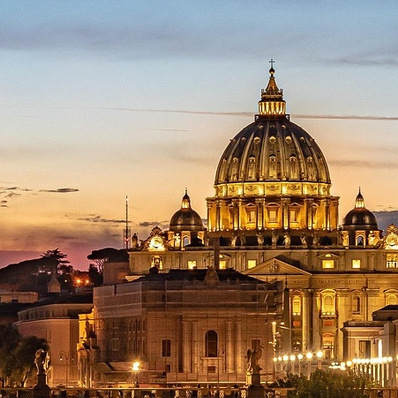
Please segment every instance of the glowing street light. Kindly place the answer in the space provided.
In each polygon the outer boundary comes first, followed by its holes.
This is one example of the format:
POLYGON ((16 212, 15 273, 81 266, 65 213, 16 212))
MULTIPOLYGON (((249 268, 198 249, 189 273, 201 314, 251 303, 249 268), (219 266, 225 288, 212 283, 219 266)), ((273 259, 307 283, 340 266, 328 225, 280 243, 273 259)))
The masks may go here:
POLYGON ((135 361, 132 365, 132 370, 135 375, 135 382, 134 386, 137 387, 138 387, 138 373, 140 369, 140 363, 139 361, 135 361))

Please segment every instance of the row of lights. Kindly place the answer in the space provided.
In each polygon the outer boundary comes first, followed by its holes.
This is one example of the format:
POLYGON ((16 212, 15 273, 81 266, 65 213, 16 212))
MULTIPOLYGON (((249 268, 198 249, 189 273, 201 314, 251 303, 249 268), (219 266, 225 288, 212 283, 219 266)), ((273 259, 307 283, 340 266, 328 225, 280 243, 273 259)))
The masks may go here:
POLYGON ((369 358, 354 358, 352 361, 353 364, 382 364, 389 363, 393 361, 393 359, 390 355, 389 357, 385 357, 369 358))
POLYGON ((304 359, 305 358, 309 361, 314 357, 316 357, 319 361, 324 355, 323 351, 319 350, 315 354, 311 352, 307 352, 304 357, 304 355, 300 353, 296 355, 292 354, 293 355, 285 355, 272 358, 274 362, 288 362, 289 360, 293 363, 296 359, 300 361, 304 359))

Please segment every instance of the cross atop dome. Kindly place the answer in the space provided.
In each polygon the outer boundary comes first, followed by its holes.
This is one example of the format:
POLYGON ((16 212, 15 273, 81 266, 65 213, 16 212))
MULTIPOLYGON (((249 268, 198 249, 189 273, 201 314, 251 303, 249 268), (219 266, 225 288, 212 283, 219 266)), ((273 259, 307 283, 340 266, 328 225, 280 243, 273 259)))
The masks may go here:
POLYGON ((283 90, 279 89, 276 83, 274 75, 275 74, 275 70, 273 66, 275 62, 272 58, 270 61, 271 67, 269 70, 270 75, 267 87, 261 91, 261 99, 259 102, 259 115, 264 116, 284 116, 286 113, 286 104, 283 98, 283 90))

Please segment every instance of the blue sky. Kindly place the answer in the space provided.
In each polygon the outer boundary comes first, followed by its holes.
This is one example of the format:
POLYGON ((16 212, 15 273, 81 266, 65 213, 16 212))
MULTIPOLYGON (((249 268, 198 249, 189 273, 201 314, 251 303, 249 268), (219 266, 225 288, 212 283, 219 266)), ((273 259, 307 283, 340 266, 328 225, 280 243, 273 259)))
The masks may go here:
POLYGON ((125 194, 129 195, 132 226, 143 240, 149 228, 139 226, 167 222, 179 205, 186 186, 195 209, 205 218, 205 197, 213 194, 212 184, 217 163, 229 140, 254 118, 261 89, 266 85, 270 58, 274 58, 278 85, 283 89, 292 120, 307 130, 320 145, 328 161, 333 183, 333 194, 341 196, 340 212, 342 216, 353 206, 358 187, 362 187, 367 207, 373 210, 393 211, 398 208, 398 186, 395 182, 397 170, 398 38, 396 19, 398 3, 393 1, 102 1, 0 1, 0 139, 0 207, 3 236, 0 242, 0 266, 6 265, 10 258, 19 259, 57 247, 67 253, 76 266, 86 267, 85 257, 91 250, 107 246, 120 247, 125 194))

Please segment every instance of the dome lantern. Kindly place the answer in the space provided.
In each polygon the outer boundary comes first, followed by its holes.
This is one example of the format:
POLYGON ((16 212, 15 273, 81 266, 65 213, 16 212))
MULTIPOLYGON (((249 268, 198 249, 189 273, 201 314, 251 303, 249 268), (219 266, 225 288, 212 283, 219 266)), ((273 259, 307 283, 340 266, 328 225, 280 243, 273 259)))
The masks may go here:
POLYGON ((259 108, 259 116, 284 116, 286 113, 286 104, 283 98, 283 90, 278 88, 274 77, 275 71, 273 67, 273 61, 271 58, 271 67, 269 71, 270 75, 268 84, 266 88, 261 91, 261 99, 258 104, 259 108))

